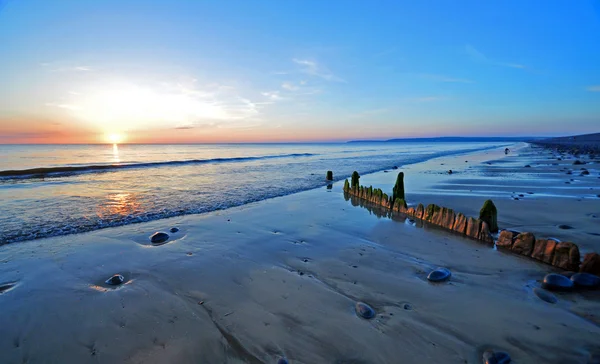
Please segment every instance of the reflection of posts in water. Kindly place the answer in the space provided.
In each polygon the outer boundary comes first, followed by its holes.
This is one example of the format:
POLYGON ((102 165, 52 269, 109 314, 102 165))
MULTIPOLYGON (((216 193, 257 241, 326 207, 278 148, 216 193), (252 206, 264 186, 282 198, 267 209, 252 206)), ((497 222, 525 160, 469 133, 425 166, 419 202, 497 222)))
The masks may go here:
POLYGON ((333 186, 332 184, 328 184, 327 187, 328 190, 331 190, 333 186))
POLYGON ((344 191, 344 199, 351 202, 352 206, 359 206, 368 210, 370 213, 375 215, 380 218, 383 217, 392 217, 392 212, 382 206, 373 204, 365 200, 355 196, 351 195, 344 191))

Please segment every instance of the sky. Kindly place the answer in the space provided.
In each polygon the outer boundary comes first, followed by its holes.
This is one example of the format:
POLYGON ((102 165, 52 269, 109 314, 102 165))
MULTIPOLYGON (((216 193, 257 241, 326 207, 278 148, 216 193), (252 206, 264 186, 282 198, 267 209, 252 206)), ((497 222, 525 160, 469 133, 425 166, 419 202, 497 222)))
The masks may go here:
POLYGON ((447 136, 555 136, 600 132, 600 0, 526 0, 315 1, 309 0, 263 1, 233 0, 211 1, 84 0, 70 1, 26 0, 0 0, 0 143, 100 143, 109 142, 154 143, 328 141, 447 136))

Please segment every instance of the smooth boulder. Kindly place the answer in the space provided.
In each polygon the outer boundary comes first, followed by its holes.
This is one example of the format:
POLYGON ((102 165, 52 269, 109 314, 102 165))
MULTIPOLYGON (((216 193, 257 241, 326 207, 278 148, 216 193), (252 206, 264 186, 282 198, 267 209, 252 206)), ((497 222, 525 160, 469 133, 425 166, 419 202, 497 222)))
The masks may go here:
POLYGON ((576 287, 587 288, 596 288, 600 287, 600 277, 592 274, 586 273, 577 273, 571 276, 571 280, 576 287))
POLYGON ((542 300, 549 303, 554 304, 558 301, 558 300, 555 295, 543 289, 539 288, 534 288, 533 291, 536 296, 542 300))
POLYGON ((355 306, 355 310, 357 315, 362 318, 367 319, 371 319, 375 317, 375 312, 373 308, 372 308, 367 304, 363 302, 357 302, 355 306))
POLYGON ((150 238, 150 242, 151 240, 152 244, 161 244, 165 242, 169 239, 169 235, 167 233, 161 232, 155 232, 150 238))
POLYGON ((483 363, 486 364, 507 364, 511 362, 511 359, 508 353, 500 351, 494 351, 488 350, 483 353, 483 363))
POLYGON ((542 283, 542 288, 553 291, 568 291, 573 288, 574 284, 570 279, 563 275, 552 273, 545 276, 542 283))
POLYGON ((177 233, 179 230, 180 229, 176 227, 172 227, 170 230, 171 233, 177 233))
POLYGON ((447 280, 451 277, 451 273, 448 269, 441 267, 439 267, 432 271, 428 274, 427 279, 432 282, 441 282, 447 280))

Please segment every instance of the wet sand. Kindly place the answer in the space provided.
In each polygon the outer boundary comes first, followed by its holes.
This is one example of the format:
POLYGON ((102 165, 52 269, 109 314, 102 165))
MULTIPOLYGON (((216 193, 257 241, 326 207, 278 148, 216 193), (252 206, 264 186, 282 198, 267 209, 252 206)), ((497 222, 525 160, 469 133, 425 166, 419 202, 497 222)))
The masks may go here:
MULTIPOLYGON (((538 298, 532 291, 553 268, 435 228, 417 225, 398 217, 388 218, 343 197, 343 181, 319 189, 208 214, 175 218, 63 237, 0 246, 0 286, 9 287, 0 294, 0 361, 4 363, 72 362, 83 363, 275 363, 283 356, 293 363, 481 363, 481 352, 489 347, 509 352, 515 363, 586 363, 592 353, 600 353, 600 291, 557 293, 558 302, 552 305, 538 298), (449 282, 431 284, 425 279, 430 270, 442 265, 453 273, 449 282), (152 246, 147 238, 156 231, 166 231, 175 226, 181 229, 164 245, 152 246), (378 315, 369 321, 358 317, 353 310, 357 301, 369 303, 378 315), (102 283, 117 272, 125 276, 126 283, 116 288, 102 283)), ((432 166, 451 162, 451 158, 405 167, 408 201, 426 202, 425 198, 452 208, 451 201, 479 210, 479 196, 444 197, 446 181, 463 177, 481 181, 465 171, 448 176, 432 171, 432 166)), ((476 161, 497 160, 496 150, 467 156, 475 172, 496 166, 478 165, 476 161)), ((394 181, 395 173, 378 173, 360 178, 363 185, 379 180, 378 188, 394 181)), ((545 211, 522 223, 526 227, 551 225, 541 218, 560 212, 545 211)), ((501 227, 516 220, 505 213, 503 202, 497 202, 501 227)), ((524 216, 523 206, 536 197, 515 201, 506 197, 506 203, 522 203, 515 212, 524 216)), ((570 235, 584 229, 572 222, 576 229, 564 231, 570 235)), ((505 166, 515 154, 495 164, 505 166)), ((523 183, 530 189, 536 188, 531 179, 523 183)), ((556 199, 539 196, 540 202, 556 199)), ((569 239, 583 245, 573 234, 569 239)))
MULTIPOLYGON (((576 158, 571 155, 561 155, 549 149, 521 143, 511 146, 509 155, 504 156, 504 147, 475 154, 440 158, 424 163, 403 167, 408 204, 433 203, 450 208, 476 218, 484 201, 491 197, 498 209, 498 221, 500 228, 531 232, 540 238, 549 237, 578 244, 582 252, 600 252, 600 158, 592 159, 585 155, 576 158), (576 159, 586 164, 573 165, 576 159), (590 175, 581 175, 583 167, 590 175), (567 225, 571 229, 561 229, 560 225, 567 225), (448 170, 454 171, 450 176, 448 170)), ((372 184, 390 191, 395 181, 395 171, 385 174, 374 174, 361 179, 361 184, 372 184)))

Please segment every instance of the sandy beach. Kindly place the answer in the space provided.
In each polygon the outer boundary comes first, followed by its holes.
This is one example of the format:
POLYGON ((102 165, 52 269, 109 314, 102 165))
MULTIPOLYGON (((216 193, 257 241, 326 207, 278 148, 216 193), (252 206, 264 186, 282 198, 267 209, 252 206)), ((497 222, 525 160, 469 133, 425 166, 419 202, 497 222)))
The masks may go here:
MULTIPOLYGON (((508 351, 514 363, 589 363, 600 354, 600 291, 555 292, 558 302, 553 304, 541 300, 532 292, 552 267, 504 252, 449 232, 396 217, 388 218, 343 197, 341 180, 330 189, 325 187, 225 210, 100 230, 94 232, 0 246, 0 338, 1 363, 275 363, 283 356, 292 363, 481 363, 484 349, 508 351), (453 272, 450 281, 435 284, 426 280, 427 274, 439 265, 453 272), (165 245, 152 246, 149 235, 175 227, 180 228, 165 245), (353 307, 361 300, 375 308, 376 317, 368 321, 357 316, 353 307), (116 288, 103 282, 118 272, 127 280, 116 288)), ((578 243, 583 252, 600 250, 600 163, 579 157, 589 165, 574 165, 571 156, 559 161, 553 151, 518 143, 506 157, 503 148, 434 160, 403 167, 408 203, 437 203, 475 217, 484 200, 492 198, 499 210, 499 226, 578 243), (591 174, 579 176, 584 166, 591 174), (560 229, 557 225, 569 225, 573 229, 560 229)), ((397 170, 362 176, 361 183, 391 191, 397 170)))

